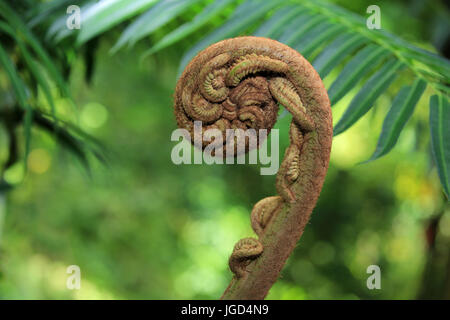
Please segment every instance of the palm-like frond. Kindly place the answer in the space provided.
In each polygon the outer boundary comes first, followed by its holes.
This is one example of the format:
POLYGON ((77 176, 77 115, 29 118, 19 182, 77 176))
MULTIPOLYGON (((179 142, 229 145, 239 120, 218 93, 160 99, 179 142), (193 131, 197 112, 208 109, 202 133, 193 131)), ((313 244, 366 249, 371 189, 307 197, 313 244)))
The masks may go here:
MULTIPOLYGON (((61 15, 48 30, 48 37, 57 41, 74 36, 79 46, 94 37, 128 19, 132 19, 119 38, 112 51, 115 52, 126 45, 131 46, 141 39, 149 36, 196 5, 201 5, 205 8, 199 14, 166 35, 149 49, 145 55, 154 53, 187 37, 205 25, 228 7, 234 10, 225 22, 217 27, 195 44, 183 55, 179 68, 180 72, 197 53, 211 44, 226 38, 252 33, 256 35, 276 39, 296 49, 312 62, 323 79, 334 70, 345 64, 337 77, 328 89, 333 106, 356 86, 360 88, 335 126, 335 135, 342 133, 367 113, 400 73, 409 72, 415 78, 398 92, 385 119, 376 150, 369 161, 374 160, 386 154, 392 149, 426 87, 431 88, 435 94, 430 103, 430 126, 434 158, 444 189, 448 195, 450 160, 448 150, 449 132, 441 128, 443 119, 448 115, 448 100, 450 76, 450 64, 448 60, 438 55, 415 46, 383 30, 369 30, 363 17, 325 1, 237 0, 214 1, 198 0, 166 0, 162 1, 144 0, 135 1, 119 0, 104 0, 100 1, 84 1, 81 9, 83 19, 81 31, 71 30, 62 27, 65 22, 65 12, 61 11, 61 15)), ((444 121, 443 128, 449 127, 444 121)), ((53 2, 66 3, 63 0, 53 2)))
MULTIPOLYGON (((76 155, 88 169, 87 154, 90 151, 103 160, 103 155, 95 149, 102 148, 97 144, 95 148, 91 148, 93 139, 76 126, 58 119, 55 108, 55 98, 51 88, 55 83, 62 97, 66 97, 70 103, 74 106, 67 83, 40 40, 34 34, 29 26, 13 8, 4 1, 0 1, 0 36, 2 40, 0 47, 0 63, 9 79, 16 100, 12 106, 7 107, 0 103, 0 122, 13 121, 7 125, 16 125, 22 120, 25 136, 25 151, 23 156, 25 165, 30 148, 31 134, 31 127, 35 126, 52 134, 58 142, 76 155), (48 114, 37 106, 37 96, 38 88, 41 89, 52 113, 48 114), (18 67, 19 62, 26 66, 25 72, 18 67), (21 110, 15 109, 16 104, 21 110)), ((36 13, 38 19, 31 24, 37 23, 51 11, 58 8, 53 2, 43 7, 39 6, 36 13)), ((64 3, 68 1, 60 1, 64 3)))

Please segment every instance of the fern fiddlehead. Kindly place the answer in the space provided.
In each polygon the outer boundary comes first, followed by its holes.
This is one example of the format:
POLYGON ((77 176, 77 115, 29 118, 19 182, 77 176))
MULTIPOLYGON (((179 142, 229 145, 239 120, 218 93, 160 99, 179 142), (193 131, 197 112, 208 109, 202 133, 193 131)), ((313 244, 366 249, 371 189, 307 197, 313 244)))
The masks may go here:
MULTIPOLYGON (((229 262, 234 277, 223 295, 222 299, 261 299, 266 296, 300 237, 318 198, 328 166, 332 135, 332 119, 329 99, 320 77, 310 64, 296 51, 285 45, 271 39, 256 37, 240 37, 222 41, 212 45, 201 52, 189 63, 177 83, 174 100, 174 110, 178 126, 187 129, 193 138, 194 121, 202 121, 203 130, 214 128, 225 134, 226 129, 271 129, 277 120, 278 104, 282 104, 294 117, 289 130, 290 142, 276 178, 276 188, 279 195, 263 199, 256 204, 251 213, 252 227, 259 238, 244 238, 236 244, 229 262)), ((233 139, 224 139, 223 149, 236 148, 233 139)), ((246 152, 250 148, 246 140, 246 152)))

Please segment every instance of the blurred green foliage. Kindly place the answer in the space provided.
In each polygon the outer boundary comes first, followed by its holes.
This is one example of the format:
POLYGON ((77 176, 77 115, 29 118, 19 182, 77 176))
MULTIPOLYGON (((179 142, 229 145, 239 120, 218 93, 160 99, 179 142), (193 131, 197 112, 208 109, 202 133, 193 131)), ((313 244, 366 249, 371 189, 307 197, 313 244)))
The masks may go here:
MULTIPOLYGON (((176 143, 169 140, 176 126, 172 109, 172 98, 181 54, 189 48, 190 42, 183 41, 141 61, 140 57, 150 46, 142 42, 130 50, 110 55, 109 51, 115 41, 105 37, 95 55, 95 70, 90 84, 85 81, 86 66, 82 57, 75 57, 69 88, 80 111, 76 114, 67 99, 62 97, 55 101, 60 118, 77 119, 82 128, 105 143, 110 151, 107 166, 94 161, 90 176, 79 162, 55 143, 51 133, 35 130, 27 162, 29 171, 25 174, 20 162, 5 172, 5 180, 16 187, 6 197, 6 214, 0 205, 0 298, 43 299, 217 299, 232 278, 226 263, 236 241, 252 234, 249 218, 251 208, 261 198, 275 194, 275 176, 260 176, 258 165, 174 165, 170 160, 171 149, 176 143), (66 268, 74 264, 80 266, 82 278, 81 290, 68 290, 66 268)), ((278 281, 269 294, 268 299, 383 299, 450 298, 450 212, 435 169, 429 164, 428 111, 429 90, 421 99, 409 124, 404 130, 395 149, 386 156, 368 164, 357 164, 369 158, 375 148, 385 113, 401 84, 397 84, 381 97, 369 114, 346 132, 334 139, 330 167, 321 196, 302 238, 278 281), (381 266, 381 290, 368 290, 366 268, 373 264, 381 266)), ((433 16, 423 17, 419 20, 393 13, 411 9, 407 1, 389 2, 383 24, 416 41, 431 42, 436 34, 430 26, 433 16)), ((281 156, 288 143, 289 115, 278 120, 276 127, 280 129, 281 156)), ((334 107, 333 116, 338 119, 359 88, 355 89, 334 107)), ((364 13, 369 1, 340 2, 353 10, 364 13)), ((7 158, 6 135, 0 131, 0 162, 7 158)), ((338 73, 334 70, 326 81, 328 86, 338 73)), ((6 87, 4 74, 0 71, 0 85, 6 87)), ((201 38, 206 30, 200 29, 193 37, 201 38)))

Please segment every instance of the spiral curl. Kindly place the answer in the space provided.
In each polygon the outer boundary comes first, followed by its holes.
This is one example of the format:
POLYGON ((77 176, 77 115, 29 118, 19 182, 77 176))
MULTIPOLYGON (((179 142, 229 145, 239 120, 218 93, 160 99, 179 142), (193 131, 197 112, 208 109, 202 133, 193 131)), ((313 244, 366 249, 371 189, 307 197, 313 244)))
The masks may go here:
MULTIPOLYGON (((249 48, 243 48, 239 50, 227 49, 224 45, 218 50, 211 50, 212 46, 202 52, 188 65, 178 83, 175 96, 175 114, 179 127, 187 129, 193 139, 193 121, 202 121, 204 131, 211 129, 219 129, 223 134, 223 150, 234 147, 234 156, 238 155, 236 141, 236 136, 233 141, 227 140, 225 130, 230 129, 255 129, 256 133, 260 129, 267 129, 268 134, 276 122, 280 103, 288 109, 303 128, 310 131, 313 129, 313 123, 307 115, 298 91, 299 83, 295 84, 295 72, 289 64, 281 59, 269 55, 265 52, 255 52, 249 48)), ((245 141, 245 152, 249 151, 249 137, 245 141)), ((262 143, 256 134, 257 147, 262 143)), ((246 37, 253 41, 264 38, 246 37)), ((206 142, 201 147, 205 148, 206 142)))
POLYGON ((232 272, 238 277, 244 276, 246 272, 245 268, 251 261, 259 256, 263 251, 263 247, 260 241, 254 238, 245 238, 238 241, 234 247, 233 252, 229 260, 229 265, 232 272))
MULTIPOLYGON (((278 173, 276 185, 279 196, 264 198, 256 204, 251 213, 252 227, 260 239, 246 238, 239 241, 234 248, 229 261, 230 269, 234 272, 237 279, 245 277, 249 263, 260 256, 263 251, 262 239, 265 231, 276 213, 300 201, 304 197, 304 210, 308 218, 320 191, 328 164, 332 133, 331 116, 329 100, 320 78, 312 67, 298 52, 276 41, 258 37, 239 37, 218 42, 199 53, 186 67, 176 86, 174 112, 179 127, 187 129, 193 142, 194 132, 194 121, 202 121, 202 130, 216 129, 222 132, 224 138, 222 144, 224 157, 228 148, 234 148, 234 156, 239 155, 235 136, 231 139, 226 136, 226 129, 266 129, 269 134, 276 121, 280 103, 293 115, 289 133, 290 142, 278 173)), ((248 136, 245 140, 245 153, 250 150, 248 136)), ((304 218, 300 217, 295 222, 301 225, 305 224, 304 218)), ((257 148, 262 143, 256 134, 257 148)), ((201 148, 207 147, 204 142, 201 148)), ((283 256, 281 262, 287 258, 283 256)))

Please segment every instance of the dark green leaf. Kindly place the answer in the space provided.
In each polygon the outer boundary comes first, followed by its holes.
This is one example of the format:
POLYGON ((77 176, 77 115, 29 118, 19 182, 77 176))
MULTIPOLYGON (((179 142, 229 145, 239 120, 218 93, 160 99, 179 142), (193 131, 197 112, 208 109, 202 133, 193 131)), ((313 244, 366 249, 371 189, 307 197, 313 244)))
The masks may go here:
POLYGON ((436 67, 446 78, 450 82, 450 61, 447 59, 439 55, 415 46, 408 42, 404 40, 381 29, 382 30, 376 30, 377 34, 382 35, 386 41, 392 42, 399 51, 404 57, 411 58, 422 62, 430 66, 436 67))
POLYGON ((157 0, 136 0, 132 1, 124 0, 117 0, 115 1, 101 1, 92 6, 82 11, 82 26, 77 41, 78 45, 84 43, 104 31, 116 25, 130 17, 136 15, 154 4, 157 0))
POLYGON ((62 11, 66 14, 66 9, 70 4, 75 4, 73 0, 56 0, 52 1, 40 3, 31 9, 27 14, 30 19, 27 25, 32 28, 37 25, 48 19, 51 19, 51 16, 56 13, 62 11))
POLYGON ((328 91, 328 93, 332 106, 336 103, 368 73, 384 58, 390 53, 383 48, 373 45, 368 45, 357 53, 347 64, 333 83, 328 91))
POLYGON ((194 4, 198 2, 198 0, 171 0, 167 1, 163 1, 158 3, 152 8, 135 20, 123 33, 117 42, 110 51, 115 52, 128 42, 130 45, 134 45, 138 41, 144 37, 149 35, 160 27, 161 27, 179 15, 194 4))
POLYGON ((446 97, 439 95, 435 95, 430 98, 430 122, 431 136, 432 152, 440 180, 448 199, 450 195, 450 127, 450 103, 446 97))
POLYGON ((374 153, 368 161, 372 161, 388 153, 395 145, 405 125, 413 113, 416 105, 420 98, 426 87, 426 82, 421 79, 417 79, 412 86, 406 86, 402 88, 393 101, 390 109, 383 123, 382 131, 378 141, 377 147, 374 153))
POLYGON ((26 95, 26 88, 24 84, 18 74, 13 64, 9 58, 6 52, 0 44, 0 63, 4 68, 10 80, 18 102, 21 107, 25 110, 24 124, 25 140, 25 148, 24 163, 26 168, 27 157, 29 153, 29 149, 31 138, 31 128, 32 110, 27 100, 26 95))
POLYGON ((252 34, 255 36, 265 37, 272 38, 278 38, 287 23, 300 14, 304 11, 303 7, 295 5, 290 5, 281 8, 278 10, 265 22, 252 34))
POLYGON ((237 0, 222 0, 220 1, 216 1, 211 4, 207 7, 191 21, 181 26, 168 34, 148 51, 144 55, 152 54, 174 43, 187 36, 198 29, 209 21, 226 7, 237 0))
POLYGON ((325 43, 338 34, 343 32, 344 27, 338 25, 327 23, 321 23, 303 35, 302 39, 292 47, 297 50, 306 58, 307 58, 317 49, 324 45, 325 43))
POLYGON ((359 15, 340 6, 333 4, 328 1, 314 0, 316 1, 303 1, 302 5, 308 8, 317 12, 331 16, 337 16, 344 19, 357 24, 361 24, 365 27, 366 22, 365 18, 359 15))
POLYGON ((239 33, 245 30, 250 26, 257 22, 269 11, 282 3, 282 0, 274 0, 270 1, 260 0, 252 1, 250 5, 245 2, 237 8, 233 16, 224 24, 206 36, 185 53, 181 61, 179 69, 179 75, 188 63, 197 53, 211 44, 229 37, 235 36, 239 33))
POLYGON ((402 63, 396 60, 392 60, 383 65, 381 69, 371 76, 361 89, 355 96, 339 121, 336 125, 333 131, 334 136, 335 136, 343 132, 351 126, 365 114, 369 111, 376 99, 386 90, 397 75, 397 71, 402 65, 402 63))
POLYGON ((21 35, 29 46, 33 49, 37 56, 42 62, 55 82, 66 96, 70 97, 69 91, 63 78, 47 53, 38 40, 31 31, 16 13, 13 9, 12 9, 4 2, 0 2, 0 13, 11 25, 16 31, 21 33, 21 35))
POLYGON ((33 76, 39 84, 42 89, 45 96, 50 106, 52 113, 53 118, 54 118, 56 122, 56 113, 55 106, 52 93, 51 92, 50 86, 44 76, 39 69, 39 67, 36 62, 31 56, 31 55, 26 47, 23 43, 19 42, 18 44, 22 52, 24 58, 33 76))
POLYGON ((283 33, 277 40, 287 45, 291 46, 307 32, 316 26, 321 22, 326 21, 323 16, 317 15, 311 15, 310 13, 301 14, 295 19, 287 25, 283 33))
POLYGON ((366 41, 359 35, 348 34, 344 34, 337 37, 319 56, 314 60, 313 65, 321 77, 322 79, 326 77, 332 69, 344 60, 346 56, 350 54, 366 41))
POLYGON ((106 162, 105 148, 95 139, 74 125, 61 120, 58 123, 52 122, 48 115, 38 110, 33 114, 33 120, 37 127, 54 135, 58 143, 77 157, 85 169, 89 172, 90 168, 88 158, 88 152, 90 152, 100 161, 104 163, 106 162), (79 140, 81 136, 82 140, 79 140))
POLYGON ((14 65, 10 59, 8 55, 0 43, 0 63, 3 67, 9 79, 14 91, 17 100, 20 106, 24 109, 29 109, 29 106, 27 102, 26 91, 27 90, 14 65))
POLYGON ((30 151, 31 139, 31 130, 33 115, 33 111, 30 107, 29 109, 25 110, 24 119, 24 126, 25 144, 24 159, 24 163, 25 171, 27 168, 27 164, 28 156, 30 151))
MULTIPOLYGON (((71 30, 66 27, 66 24, 67 16, 63 15, 54 20, 48 29, 45 36, 46 40, 49 40, 53 38, 58 37, 58 39, 54 41, 57 42, 63 39, 64 37, 69 35, 78 30, 76 29, 71 30), (65 34, 62 37, 61 34, 65 34)), ((83 8, 80 9, 83 10, 83 8)))

